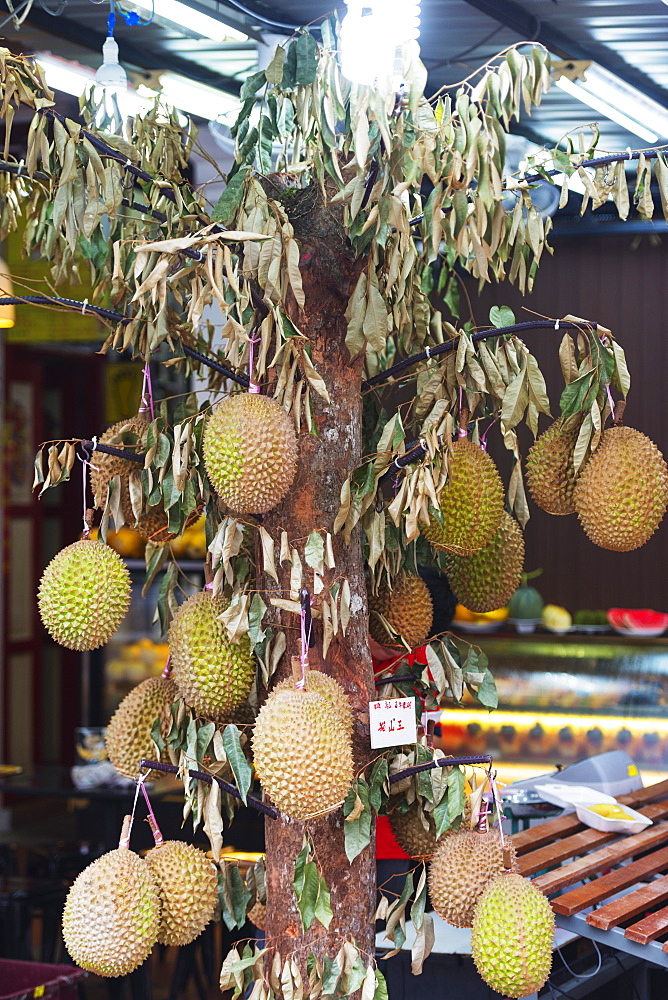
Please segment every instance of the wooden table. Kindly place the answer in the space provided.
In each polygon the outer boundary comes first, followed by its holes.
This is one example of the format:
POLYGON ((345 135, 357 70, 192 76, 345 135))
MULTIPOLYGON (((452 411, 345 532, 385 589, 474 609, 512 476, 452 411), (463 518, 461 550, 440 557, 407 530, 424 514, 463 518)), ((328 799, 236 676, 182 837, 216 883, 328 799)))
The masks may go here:
POLYGON ((582 824, 575 813, 560 816, 513 835, 511 839, 517 851, 520 873, 530 878, 550 899, 558 926, 668 969, 668 779, 618 798, 619 802, 628 805, 653 820, 653 824, 638 834, 629 835, 600 832, 582 824))

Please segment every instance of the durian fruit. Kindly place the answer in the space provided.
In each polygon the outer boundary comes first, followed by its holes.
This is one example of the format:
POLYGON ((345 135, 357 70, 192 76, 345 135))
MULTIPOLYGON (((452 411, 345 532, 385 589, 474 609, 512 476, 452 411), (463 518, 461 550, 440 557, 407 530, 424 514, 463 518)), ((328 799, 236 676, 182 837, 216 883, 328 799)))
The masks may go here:
POLYGON ((542 434, 538 437, 528 453, 526 465, 526 479, 532 498, 539 507, 548 513, 556 515, 568 515, 576 511, 573 495, 579 475, 574 468, 573 454, 579 433, 579 426, 576 422, 570 429, 564 427, 564 418, 559 418, 542 434))
MULTIPOLYGON (((433 855, 437 845, 436 827, 432 813, 421 808, 417 798, 405 813, 397 809, 392 810, 388 816, 393 833, 402 850, 412 858, 429 858, 433 855)), ((471 815, 472 811, 471 799, 467 797, 459 827, 462 831, 470 829, 471 815)), ((458 831, 450 828, 443 832, 442 837, 455 836, 458 831)))
POLYGON ((478 445, 466 440, 460 440, 454 443, 449 466, 448 480, 439 497, 440 514, 443 524, 433 515, 428 526, 421 525, 420 530, 432 546, 443 551, 460 555, 469 555, 481 549, 488 544, 498 529, 503 511, 504 497, 503 485, 497 469, 491 457, 478 445))
POLYGON ((238 709, 248 696, 254 679, 255 665, 249 638, 246 634, 236 643, 231 641, 224 624, 218 617, 229 605, 228 600, 204 590, 188 598, 175 615, 169 630, 169 643, 171 658, 172 678, 185 702, 199 714, 214 721, 223 721, 238 709))
MULTIPOLYGON (((308 669, 305 674, 305 691, 317 693, 327 700, 343 731, 348 739, 352 736, 353 726, 353 718, 349 699, 341 685, 332 677, 319 670, 308 669)), ((294 690, 296 685, 291 675, 279 683, 274 690, 294 690)))
POLYGON ((381 644, 396 643, 396 637, 388 632, 378 615, 382 615, 389 622, 394 632, 401 636, 412 649, 422 645, 430 634, 433 620, 433 604, 429 589, 421 577, 406 572, 401 570, 395 579, 391 590, 384 579, 375 595, 369 593, 369 631, 373 638, 381 644))
POLYGON ((161 921, 157 940, 159 944, 181 946, 188 944, 198 936, 214 916, 217 903, 217 880, 216 869, 205 853, 192 845, 181 841, 166 841, 147 852, 146 858, 158 886, 161 903, 161 921))
MULTIPOLYGON (((161 723, 161 735, 165 738, 171 727, 171 706, 178 696, 176 685, 169 679, 161 677, 152 677, 143 681, 130 691, 121 702, 106 728, 105 743, 110 761, 119 773, 130 779, 137 777, 140 759, 155 759, 156 747, 150 735, 155 721, 159 719, 161 723)), ((151 771, 149 777, 154 778, 160 776, 158 772, 151 771)), ((167 759, 165 747, 162 758, 167 759)))
POLYGON ((580 477, 575 490, 574 498, 579 520, 590 540, 600 547, 616 551, 630 551, 643 545, 655 531, 663 518, 668 500, 668 468, 660 451, 647 436, 630 427, 615 426, 604 431, 599 444, 580 477))
MULTIPOLYGON (((162 502, 146 509, 136 519, 132 506, 129 484, 129 474, 143 467, 131 460, 96 451, 90 467, 91 483, 96 506, 105 507, 109 482, 116 476, 120 476, 120 505, 125 523, 138 532, 142 538, 161 542, 175 537, 167 532, 168 518, 162 502)), ((138 416, 113 424, 99 437, 99 443, 121 448, 140 454, 145 447, 146 434, 149 424, 144 418, 138 416), (124 439, 133 434, 137 439, 136 443, 125 443, 124 439)))
MULTIPOLYGON (((490 881, 505 871, 502 845, 498 829, 482 833, 475 830, 463 830, 446 837, 440 838, 429 868, 429 892, 435 910, 446 920, 456 926, 471 927, 474 915, 474 908, 480 894, 490 881)), ((514 847, 506 840, 506 846, 510 846, 513 871, 516 867, 514 847)))
POLYGON ((78 876, 69 890, 63 914, 63 936, 67 950, 77 965, 100 976, 111 977, 126 975, 138 968, 148 956, 157 940, 160 926, 161 908, 158 887, 149 864, 126 847, 120 847, 97 859, 78 876))
POLYGON ((340 711, 333 707, 330 699, 315 691, 300 690, 293 688, 277 688, 270 695, 258 714, 253 737, 253 755, 256 772, 265 792, 280 810, 292 818, 300 821, 330 812, 342 804, 351 786, 354 774, 350 739, 341 723, 340 711))
POLYGON ((293 422, 281 404, 271 397, 253 393, 239 393, 228 397, 212 410, 204 431, 203 446, 206 469, 213 488, 221 500, 236 513, 262 513, 272 510, 285 497, 295 478, 298 448, 293 422))
POLYGON ((555 921, 553 911, 545 895, 527 879, 518 874, 508 872, 493 880, 481 894, 475 908, 471 935, 472 955, 478 972, 491 989, 509 998, 519 998, 538 992, 547 980, 551 968, 555 921))
POLYGON ((131 594, 130 574, 121 557, 107 545, 97 540, 81 539, 58 552, 45 569, 39 585, 38 600, 40 615, 47 630, 54 640, 65 647, 79 651, 92 650, 104 645, 119 627, 129 607, 131 594))
POLYGON ((524 542, 522 533, 517 523, 511 516, 504 512, 499 528, 491 542, 483 549, 469 556, 445 555, 446 571, 450 585, 460 603, 471 611, 479 613, 489 612, 506 605, 520 584, 524 560, 524 542))
POLYGON ((262 930, 266 930, 266 905, 256 900, 255 902, 247 914, 247 919, 259 929, 262 930))

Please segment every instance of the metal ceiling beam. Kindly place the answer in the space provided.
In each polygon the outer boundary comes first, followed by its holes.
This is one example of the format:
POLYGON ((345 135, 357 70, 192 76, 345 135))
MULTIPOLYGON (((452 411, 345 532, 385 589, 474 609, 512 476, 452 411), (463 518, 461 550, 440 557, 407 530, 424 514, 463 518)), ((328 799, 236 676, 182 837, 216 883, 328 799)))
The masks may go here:
POLYGON ((521 6, 513 0, 465 0, 471 6, 519 34, 520 39, 539 42, 562 59, 569 59, 593 61, 604 67, 647 96, 665 105, 668 98, 668 93, 661 87, 635 67, 631 67, 626 64, 621 68, 606 57, 606 49, 594 43, 594 50, 584 47, 545 21, 529 13, 521 6))
MULTIPOLYGON (((127 41, 119 33, 116 37, 119 47, 119 53, 121 61, 148 71, 169 70, 200 83, 205 84, 237 97, 241 86, 240 82, 231 77, 214 72, 199 64, 164 51, 153 51, 150 46, 138 47, 127 41)), ((74 41, 83 48, 96 52, 101 56, 102 46, 107 34, 93 30, 62 16, 51 16, 35 5, 28 16, 27 22, 44 33, 63 39, 70 43, 74 41)))

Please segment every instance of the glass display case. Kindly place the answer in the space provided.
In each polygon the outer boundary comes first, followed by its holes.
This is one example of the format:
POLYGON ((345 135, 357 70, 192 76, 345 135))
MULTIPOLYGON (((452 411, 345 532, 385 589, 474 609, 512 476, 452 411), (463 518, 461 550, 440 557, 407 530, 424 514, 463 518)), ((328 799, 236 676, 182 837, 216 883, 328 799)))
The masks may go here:
POLYGON ((462 708, 447 708, 441 716, 441 746, 446 753, 492 753, 503 780, 519 780, 597 753, 617 749, 625 750, 639 767, 646 783, 668 776, 668 639, 605 635, 595 636, 533 634, 465 637, 485 652, 497 685, 500 707, 490 714, 468 697, 462 708))

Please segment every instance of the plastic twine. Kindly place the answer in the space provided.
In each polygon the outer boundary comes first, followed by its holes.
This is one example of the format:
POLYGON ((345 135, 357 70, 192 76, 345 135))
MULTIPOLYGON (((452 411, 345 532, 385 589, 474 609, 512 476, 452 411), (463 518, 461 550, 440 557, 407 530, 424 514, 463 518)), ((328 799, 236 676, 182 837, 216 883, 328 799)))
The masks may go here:
POLYGON ((614 403, 611 392, 609 384, 606 384, 606 391, 608 402, 610 409, 611 418, 614 422, 615 417, 614 408, 614 403))
POLYGON ((143 378, 142 390, 139 413, 150 413, 151 420, 155 420, 153 395, 152 390, 152 382, 150 370, 150 364, 147 360, 142 370, 143 378))
POLYGON ((171 676, 172 671, 171 664, 171 653, 167 657, 164 667, 161 674, 162 678, 169 679, 171 676))
POLYGON ((306 677, 309 667, 309 649, 311 637, 312 621, 309 590, 303 588, 300 592, 300 602, 301 606, 300 621, 300 653, 301 679, 294 682, 297 689, 304 690, 306 683, 306 677))
POLYGON ((480 445, 484 451, 487 451, 487 436, 489 432, 499 418, 494 418, 487 427, 483 433, 480 440, 480 445))
MULTIPOLYGON (((82 513, 84 538, 88 538, 91 530, 88 518, 87 495, 87 467, 91 465, 90 458, 86 449, 83 448, 85 458, 77 451, 77 456, 82 464, 82 502, 83 506, 82 513)), ((92 438, 93 452, 97 446, 97 437, 92 438)), ((96 471, 100 471, 96 466, 92 466, 96 471)))
POLYGON ((131 834, 140 788, 142 788, 147 777, 147 773, 141 773, 136 780, 136 784, 135 793, 132 810, 126 830, 126 825, 125 820, 119 844, 119 848, 124 847, 129 848, 131 834))
POLYGON ((254 348, 255 344, 260 342, 261 337, 258 335, 249 337, 249 360, 248 373, 249 381, 248 392, 259 394, 260 392, 260 386, 253 382, 254 352, 254 348))
POLYGON ((155 816, 144 781, 146 774, 142 773, 140 781, 141 787, 149 815, 148 821, 153 835, 156 848, 163 845, 164 840, 155 816))

